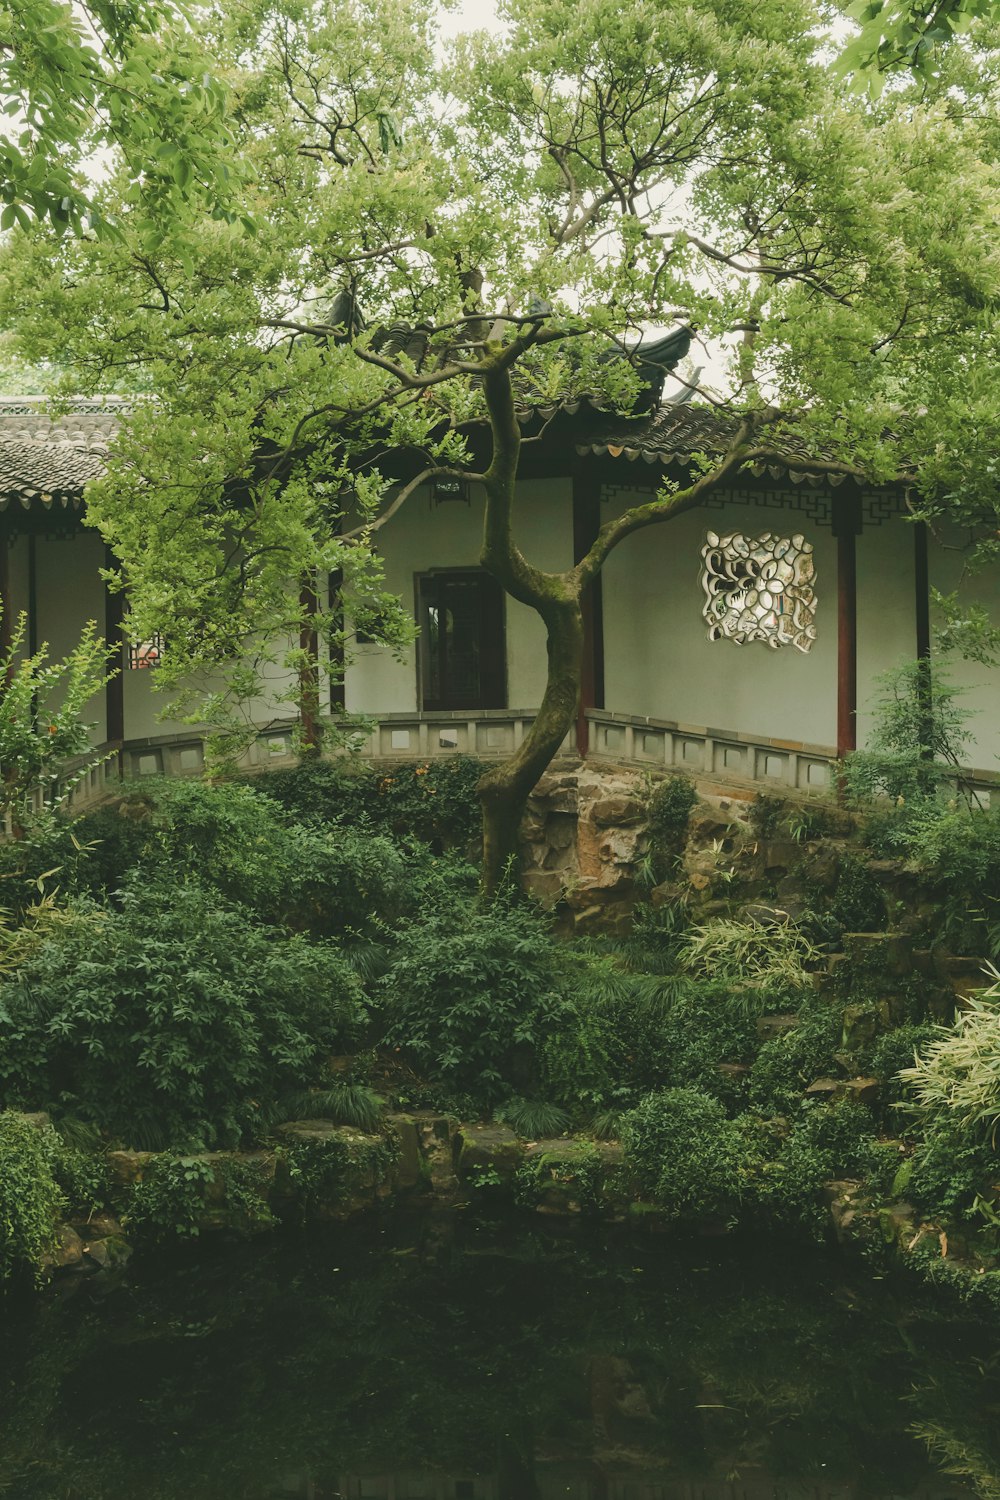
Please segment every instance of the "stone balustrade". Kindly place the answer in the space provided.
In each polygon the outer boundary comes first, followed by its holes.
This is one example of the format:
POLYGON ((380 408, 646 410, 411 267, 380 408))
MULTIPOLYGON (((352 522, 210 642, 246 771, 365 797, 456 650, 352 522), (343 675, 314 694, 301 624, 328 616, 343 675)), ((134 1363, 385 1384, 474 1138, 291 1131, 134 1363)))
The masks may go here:
MULTIPOLYGON (((586 712, 591 760, 688 773, 702 785, 820 795, 830 791, 835 773, 835 752, 831 747, 744 734, 736 731, 591 709, 586 712)), ((424 760, 458 754, 488 759, 514 754, 530 728, 534 716, 529 710, 472 710, 460 713, 394 713, 375 720, 360 720, 351 730, 350 747, 364 759, 381 762, 424 760)), ((121 779, 132 781, 155 775, 181 776, 201 774, 205 763, 204 739, 195 731, 127 741, 121 747, 98 746, 106 760, 86 771, 68 794, 68 806, 77 811, 106 798, 121 779)), ((295 720, 272 721, 241 756, 240 766, 250 773, 296 764, 295 720)), ((1000 806, 1000 774, 972 769, 955 779, 956 791, 972 792, 984 807, 1000 806)), ((566 736, 561 754, 576 755, 575 734, 566 736)), ((84 763, 81 759, 66 767, 69 780, 84 763)))

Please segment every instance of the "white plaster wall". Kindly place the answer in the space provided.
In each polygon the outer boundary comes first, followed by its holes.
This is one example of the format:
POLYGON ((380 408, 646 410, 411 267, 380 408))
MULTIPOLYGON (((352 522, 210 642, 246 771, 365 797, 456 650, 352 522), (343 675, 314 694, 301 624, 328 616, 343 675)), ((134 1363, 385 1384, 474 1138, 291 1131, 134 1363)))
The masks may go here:
MULTIPOLYGON (((760 736, 832 746, 836 739, 837 597, 836 542, 829 527, 811 522, 804 512, 732 501, 721 507, 704 508, 631 536, 613 553, 604 570, 605 702, 610 710, 760 736), (817 640, 811 652, 709 641, 702 613, 701 549, 707 531, 801 532, 814 547, 817 573, 817 640)), ((858 542, 859 743, 870 729, 877 674, 915 656, 914 549, 912 527, 898 518, 865 529, 858 542)), ((481 543, 484 499, 474 490, 469 504, 432 505, 427 490, 415 494, 379 535, 388 586, 413 608, 415 575, 439 567, 476 567, 481 543)), ((71 649, 88 618, 103 628, 102 544, 95 533, 65 539, 37 538, 38 636, 57 657, 71 649)), ((527 481, 518 488, 516 525, 526 556, 542 568, 557 570, 572 564, 572 505, 570 481, 527 481)), ((347 673, 347 707, 355 713, 413 712, 417 705, 416 647, 409 648, 398 662, 383 647, 361 646, 347 673)), ((544 631, 533 611, 506 599, 508 705, 530 711, 540 703, 545 677, 544 631)), ((1000 669, 959 661, 950 664, 951 679, 966 688, 976 738, 968 760, 982 770, 1000 769, 1000 669)), ((185 731, 186 725, 157 717, 170 701, 154 691, 155 673, 133 670, 124 677, 126 735, 131 739, 185 731)), ((962 582, 963 556, 930 542, 931 583, 946 592, 963 583, 963 597, 985 605, 1000 625, 1000 592, 995 575, 984 573, 962 582)), ((270 695, 252 706, 258 724, 294 712, 278 695, 291 684, 290 674, 278 666, 269 670, 270 695)), ((13 611, 27 607, 27 540, 22 535, 13 545, 10 562, 13 611)), ((623 509, 643 492, 622 492, 601 508, 605 517, 623 509)), ((100 739, 106 732, 102 693, 87 707, 100 739)))
MULTIPOLYGON (((481 488, 473 486, 469 504, 454 502, 434 505, 426 488, 415 493, 379 534, 379 549, 384 562, 387 589, 398 594, 412 611, 415 603, 415 575, 439 568, 477 566, 482 540, 484 502, 481 488)), ((525 481, 518 485, 514 524, 527 560, 547 570, 561 570, 572 566, 572 493, 569 479, 525 481)), ((377 646, 358 646, 346 674, 346 706, 350 712, 376 714, 414 711, 417 707, 416 644, 396 660, 389 651, 377 646)), ((536 709, 544 691, 546 662, 544 629, 533 610, 506 598, 507 703, 511 709, 536 709)))
POLYGON ((917 657, 914 534, 913 526, 897 515, 877 526, 866 521, 862 535, 857 539, 858 695, 858 746, 864 748, 873 725, 873 710, 880 693, 878 676, 917 657))
MULTIPOLYGON (((814 524, 804 512, 735 503, 700 509, 633 534, 613 552, 604 569, 605 700, 608 710, 792 741, 832 746, 836 737, 837 626, 836 621, 836 545, 829 527, 814 524), (817 594, 816 641, 808 655, 791 646, 774 649, 763 643, 740 644, 709 640, 702 611, 701 552, 708 530, 759 535, 769 531, 787 535, 801 533, 814 549, 817 594)), ((601 507, 607 517, 648 496, 647 492, 619 493, 601 507)))
MULTIPOLYGON (((78 643, 83 626, 90 620, 96 623, 98 634, 103 634, 105 623, 104 587, 98 571, 104 564, 104 544, 96 532, 82 532, 67 538, 39 536, 36 541, 37 631, 39 645, 47 642, 51 658, 57 659, 66 655, 78 643)), ((105 694, 102 690, 85 705, 83 718, 96 724, 92 735, 97 743, 106 738, 105 694)), ((26 555, 28 542, 21 538, 17 548, 26 555)))
MULTIPOLYGON (((171 694, 157 691, 157 675, 155 669, 126 669, 123 687, 125 738, 134 739, 196 732, 192 727, 171 715, 171 694)), ((246 704, 246 715, 253 723, 262 726, 275 719, 287 719, 295 716, 297 707, 282 696, 295 686, 295 675, 275 662, 263 668, 264 694, 246 704)), ((208 693, 223 686, 221 678, 207 676, 198 690, 208 693)), ((330 699, 324 676, 320 689, 321 712, 330 699)))
POLYGON ((9 561, 10 596, 6 603, 10 618, 10 626, 13 631, 19 613, 28 609, 28 542, 26 537, 18 535, 10 546, 9 561))
MULTIPOLYGON (((966 758, 973 768, 996 772, 1000 767, 1000 667, 987 667, 955 657, 936 658, 953 685, 964 690, 958 704, 973 715, 969 726, 975 739, 966 758)), ((946 594, 958 590, 961 602, 980 605, 987 611, 995 625, 1000 627, 1000 574, 995 567, 963 576, 967 559, 961 548, 962 537, 945 535, 940 542, 931 537, 929 547, 929 571, 931 585, 946 594)))

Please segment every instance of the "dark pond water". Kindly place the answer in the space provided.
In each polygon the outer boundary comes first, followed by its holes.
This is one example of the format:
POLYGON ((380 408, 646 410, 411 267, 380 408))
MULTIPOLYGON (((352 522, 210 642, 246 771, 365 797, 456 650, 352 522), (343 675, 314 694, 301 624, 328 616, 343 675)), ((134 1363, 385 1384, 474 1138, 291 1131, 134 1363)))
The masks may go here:
POLYGON ((803 1251, 788 1256, 715 1241, 678 1251, 661 1241, 481 1226, 461 1217, 325 1229, 306 1238, 213 1248, 151 1267, 99 1295, 99 1282, 89 1283, 70 1299, 48 1298, 5 1306, 0 1374, 0 1494, 7 1500, 259 1500, 296 1496, 332 1500, 828 1500, 844 1497, 1000 1495, 1000 1351, 996 1330, 904 1288, 873 1280, 866 1268, 803 1251), (948 1467, 969 1471, 971 1479, 948 1477, 948 1467))

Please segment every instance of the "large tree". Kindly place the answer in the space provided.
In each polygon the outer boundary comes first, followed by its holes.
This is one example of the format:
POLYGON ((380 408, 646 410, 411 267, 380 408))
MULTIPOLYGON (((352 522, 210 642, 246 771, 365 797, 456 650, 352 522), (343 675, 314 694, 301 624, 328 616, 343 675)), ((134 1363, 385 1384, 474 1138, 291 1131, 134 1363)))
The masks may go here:
POLYGON ((207 20, 206 36, 232 92, 255 238, 233 222, 202 220, 188 224, 189 259, 129 236, 131 210, 115 178, 104 191, 122 238, 68 245, 38 230, 5 258, 0 311, 34 360, 59 359, 91 390, 112 382, 151 392, 124 428, 107 478, 90 492, 90 513, 119 557, 132 594, 135 628, 165 630, 178 676, 228 658, 236 688, 249 693, 246 644, 274 633, 336 629, 318 602, 317 575, 338 568, 382 612, 370 540, 419 482, 437 473, 467 472, 486 492, 482 565, 544 621, 550 666, 544 700, 521 750, 482 777, 487 889, 492 889, 513 850, 524 801, 571 725, 579 699, 583 596, 612 550, 634 532, 687 511, 743 464, 772 455, 789 438, 825 449, 823 468, 877 480, 919 473, 921 462, 952 444, 962 387, 995 353, 1000 260, 993 232, 1000 193, 987 120, 960 95, 899 86, 878 104, 841 98, 825 67, 821 18, 811 0, 695 0, 622 7, 617 0, 507 0, 505 34, 462 37, 443 66, 435 60, 431 0, 358 0, 333 8, 319 0, 252 0, 207 20), (624 352, 649 328, 684 324, 711 350, 715 391, 702 393, 735 417, 726 451, 606 525, 576 567, 555 575, 535 567, 517 542, 518 402, 582 396, 628 411, 642 382, 624 352), (474 469, 469 436, 478 424, 490 433, 489 461, 474 469))

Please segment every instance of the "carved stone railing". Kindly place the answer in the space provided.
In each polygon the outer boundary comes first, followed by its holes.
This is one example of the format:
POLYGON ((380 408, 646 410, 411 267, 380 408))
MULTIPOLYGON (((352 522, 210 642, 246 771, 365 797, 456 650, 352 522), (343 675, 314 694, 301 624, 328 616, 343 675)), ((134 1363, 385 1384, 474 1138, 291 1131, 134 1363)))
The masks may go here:
MULTIPOLYGON (((836 762, 832 747, 745 734, 734 731, 596 710, 587 710, 589 759, 690 773, 707 791, 712 787, 822 795, 832 788, 836 762)), ((533 720, 532 711, 489 710, 458 713, 396 713, 360 725, 352 732, 353 746, 361 758, 383 762, 430 759, 460 754, 486 759, 510 756, 522 742, 533 720)), ((200 774, 205 764, 204 741, 195 731, 126 741, 123 745, 98 747, 111 757, 87 772, 66 799, 74 812, 104 799, 121 780, 138 780, 151 775, 183 776, 200 774)), ((295 720, 283 720, 262 728, 239 762, 250 773, 296 764, 295 720)), ((1000 806, 1000 774, 971 770, 955 780, 956 791, 973 792, 983 806, 1000 806)), ((576 756, 575 734, 565 739, 560 753, 576 756)))

